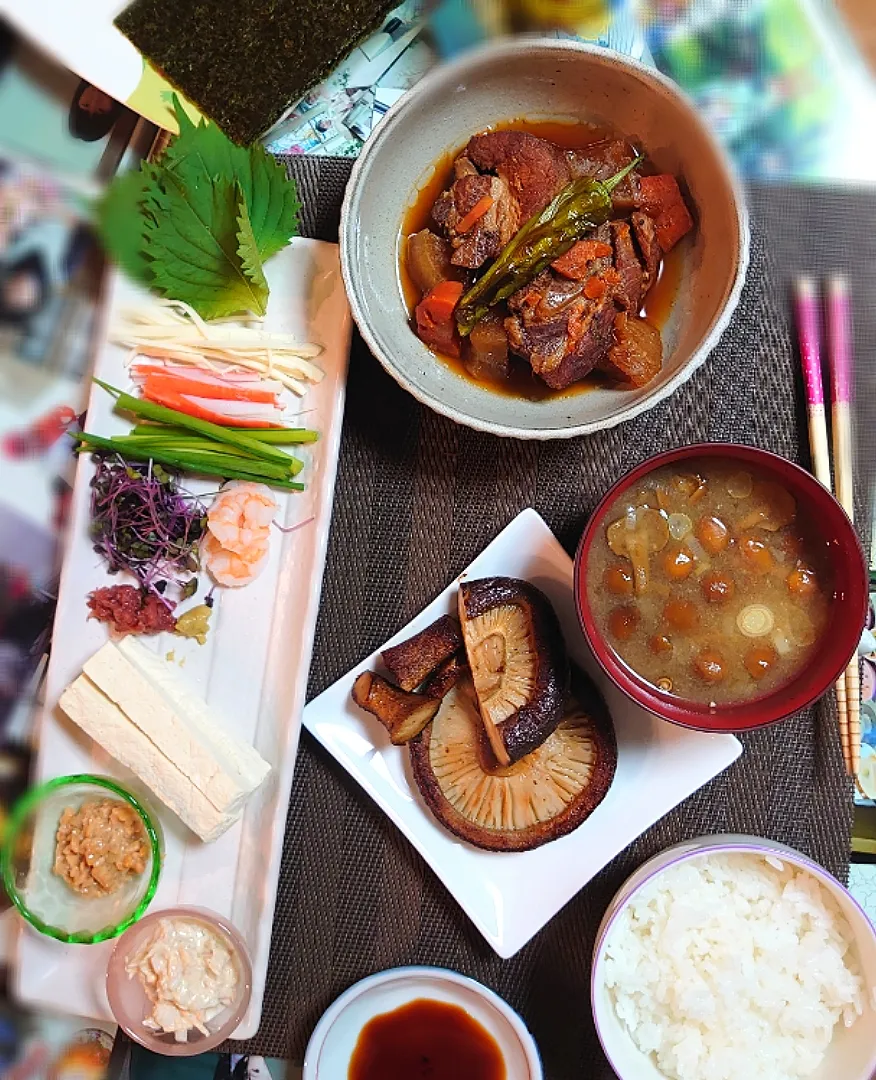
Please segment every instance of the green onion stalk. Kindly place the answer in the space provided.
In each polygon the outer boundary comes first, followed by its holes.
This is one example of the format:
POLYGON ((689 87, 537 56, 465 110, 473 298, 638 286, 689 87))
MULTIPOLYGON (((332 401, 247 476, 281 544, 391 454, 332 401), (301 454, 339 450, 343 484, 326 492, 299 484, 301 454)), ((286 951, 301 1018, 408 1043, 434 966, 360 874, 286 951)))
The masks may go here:
POLYGON ((263 483, 286 490, 295 491, 304 491, 304 485, 291 479, 288 470, 284 470, 282 466, 264 462, 252 461, 251 465, 246 460, 219 452, 203 453, 188 451, 176 452, 160 444, 148 444, 132 446, 121 438, 106 438, 83 432, 78 437, 81 449, 115 453, 125 460, 137 462, 152 461, 178 471, 218 477, 225 479, 236 479, 263 483))
MULTIPOLYGON (((291 444, 310 444, 319 440, 319 432, 302 428, 251 428, 246 430, 247 437, 258 442, 278 445, 291 444)), ((189 434, 187 429, 163 423, 145 423, 136 425, 132 431, 130 436, 171 439, 189 434)))
POLYGON ((319 434, 307 429, 237 429, 227 428, 127 394, 100 380, 94 380, 116 399, 116 408, 148 422, 137 424, 129 435, 105 437, 86 432, 78 434, 79 449, 112 452, 125 459, 138 462, 152 461, 179 471, 265 483, 284 490, 301 491, 305 485, 292 479, 303 470, 303 462, 278 447, 283 444, 303 444, 315 442, 319 434))

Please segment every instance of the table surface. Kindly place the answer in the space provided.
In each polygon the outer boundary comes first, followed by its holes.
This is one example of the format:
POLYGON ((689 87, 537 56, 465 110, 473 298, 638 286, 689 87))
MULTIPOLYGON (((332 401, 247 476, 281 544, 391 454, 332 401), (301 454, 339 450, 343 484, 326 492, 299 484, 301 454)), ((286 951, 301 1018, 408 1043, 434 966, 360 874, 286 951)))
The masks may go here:
MULTIPOLYGON (((306 738, 297 767, 301 791, 290 814, 269 988, 272 1014, 253 1048, 300 1059, 307 1036, 323 1008, 350 983, 381 966, 425 958, 455 964, 503 991, 523 1012, 545 1050, 547 1077, 577 1076, 598 1054, 589 1030, 579 1037, 557 1037, 551 1006, 559 1005, 556 1021, 579 1027, 590 1010, 569 975, 588 969, 587 928, 626 873, 662 843, 656 831, 604 873, 533 945, 522 981, 483 951, 473 932, 455 916, 451 902, 418 859, 341 770, 306 738), (318 816, 340 806, 340 824, 322 838, 318 816), (339 910, 324 918, 310 911, 320 895, 339 910), (350 888, 361 872, 361 888, 350 888), (350 829, 344 842, 338 828, 350 829)), ((567 460, 562 447, 544 456, 529 444, 497 444, 414 408, 358 343, 349 386, 361 399, 348 408, 345 453, 311 696, 423 604, 513 507, 546 500, 552 523, 568 548, 573 546, 589 499, 563 506, 563 491, 546 490, 540 474, 567 460), (454 527, 452 520, 487 477, 500 484, 486 522, 468 536, 469 516, 454 527), (360 579, 353 590, 340 572, 352 521, 365 546, 354 567, 360 579), (392 543, 383 556, 373 541, 388 524, 413 529, 408 546, 392 543), (452 498, 435 532, 420 503, 424 490, 431 501, 452 498), (332 652, 331 622, 349 618, 356 624, 340 652, 332 652), (444 476, 465 457, 473 457, 470 476, 444 476), (384 587, 391 595, 375 608, 370 600, 384 587), (406 573, 401 588, 394 558, 406 573), (381 488, 402 485, 395 495, 381 488)), ((791 274, 804 270, 818 275, 837 268, 851 273, 857 302, 856 345, 859 358, 875 355, 876 319, 867 308, 876 288, 876 234, 864 223, 873 222, 876 196, 865 191, 776 187, 751 191, 756 221, 764 222, 772 266, 769 277, 780 308, 791 274)), ((782 725, 783 742, 805 744, 805 759, 792 777, 810 800, 802 812, 773 808, 763 797, 752 812, 766 834, 802 837, 799 842, 842 875, 844 858, 833 853, 822 822, 833 816, 840 832, 846 829, 835 791, 823 790, 826 775, 837 776, 831 714, 782 725)), ((872 468, 876 461, 876 373, 859 370, 860 488, 872 490, 872 468)), ((798 455, 802 436, 798 410, 793 431, 772 431, 773 412, 757 416, 745 409, 741 438, 771 446, 775 437, 789 455, 798 455)), ((836 0, 858 31, 860 42, 876 64, 876 30, 871 0, 836 0)), ((307 234, 335 239, 337 207, 330 199, 308 205, 307 234)), ((791 344, 786 327, 776 335, 770 325, 759 358, 780 356, 786 386, 797 379, 786 363, 791 344)), ((675 816, 702 814, 714 800, 723 828, 734 822, 721 791, 708 789, 675 816)), ((671 433, 678 439, 704 421, 698 395, 687 390, 679 396, 683 421, 671 433)), ((584 440, 572 457, 579 472, 601 451, 600 443, 584 440)), ((733 341, 740 348, 760 348, 756 327, 733 341)), ((774 743, 755 738, 746 750, 767 759, 774 743)), ((600 1056, 590 1075, 611 1077, 600 1056)), ((728 348, 709 363, 731 364, 728 348)), ((654 443, 663 446, 669 433, 658 430, 654 443)), ((325 167, 316 163, 312 173, 315 183, 325 167)), ((637 451, 615 460, 633 463, 637 451)))

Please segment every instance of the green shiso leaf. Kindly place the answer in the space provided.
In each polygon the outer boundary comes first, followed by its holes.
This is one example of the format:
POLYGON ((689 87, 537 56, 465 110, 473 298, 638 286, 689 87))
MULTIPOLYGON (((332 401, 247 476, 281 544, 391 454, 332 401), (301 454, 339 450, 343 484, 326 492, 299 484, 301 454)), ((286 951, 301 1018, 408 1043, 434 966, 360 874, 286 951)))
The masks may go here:
POLYGON ((235 178, 240 186, 262 262, 282 249, 298 231, 300 205, 295 182, 287 177, 284 169, 258 145, 245 148, 230 141, 217 126, 201 120, 196 126, 181 105, 175 94, 173 104, 179 127, 179 135, 169 143, 160 164, 178 176, 187 184, 198 183, 203 176, 235 178))
POLYGON ((130 277, 142 284, 150 285, 152 281, 151 266, 145 250, 145 237, 144 202, 149 179, 142 170, 134 170, 116 177, 96 206, 95 220, 98 233, 105 248, 110 255, 130 277))
POLYGON ((243 273, 250 280, 255 291, 266 298, 268 294, 268 286, 264 274, 259 250, 248 211, 246 202, 239 183, 235 187, 237 197, 238 213, 236 218, 238 227, 237 238, 238 244, 237 253, 243 273))
POLYGON ((301 204, 298 197, 297 187, 293 179, 287 177, 284 168, 259 146, 251 146, 249 150, 249 171, 242 174, 249 186, 237 175, 247 199, 247 208, 262 260, 266 260, 286 246, 292 237, 298 234, 301 204))
POLYGON ((204 177, 199 185, 187 185, 172 173, 162 174, 153 166, 155 175, 147 193, 146 206, 150 216, 146 228, 147 250, 152 259, 153 283, 164 296, 190 303, 205 319, 227 316, 249 311, 261 316, 265 313, 268 290, 256 253, 257 275, 255 266, 244 267, 239 256, 238 221, 240 205, 234 180, 204 177))
POLYGON ((180 130, 158 161, 116 178, 97 210, 97 223, 108 251, 132 278, 156 288, 163 296, 188 303, 206 319, 246 313, 265 314, 269 288, 263 270, 264 261, 282 249, 297 232, 300 205, 295 184, 260 146, 240 147, 231 142, 216 125, 201 120, 195 125, 174 95, 174 107, 180 130))

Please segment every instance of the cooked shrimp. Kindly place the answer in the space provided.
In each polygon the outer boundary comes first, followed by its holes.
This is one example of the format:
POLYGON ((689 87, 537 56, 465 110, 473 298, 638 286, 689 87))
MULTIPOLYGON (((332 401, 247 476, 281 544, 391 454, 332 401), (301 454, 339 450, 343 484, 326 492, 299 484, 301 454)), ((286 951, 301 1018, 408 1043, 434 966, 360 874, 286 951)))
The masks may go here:
POLYGON ((204 562, 209 573, 218 584, 230 587, 238 587, 246 585, 258 577, 266 565, 268 552, 268 541, 267 536, 257 538, 239 552, 232 551, 222 546, 212 533, 208 532, 203 543, 204 562))
POLYGON ((244 554, 257 541, 264 540, 266 546, 271 523, 278 506, 268 487, 262 484, 244 481, 232 481, 224 486, 208 511, 208 530, 223 548, 235 554, 244 554))

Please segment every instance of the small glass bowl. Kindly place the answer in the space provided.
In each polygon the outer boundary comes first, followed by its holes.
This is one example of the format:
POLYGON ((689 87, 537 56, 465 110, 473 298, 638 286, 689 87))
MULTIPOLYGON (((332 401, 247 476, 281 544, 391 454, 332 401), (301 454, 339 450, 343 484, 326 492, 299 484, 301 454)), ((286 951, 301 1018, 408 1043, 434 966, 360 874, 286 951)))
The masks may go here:
POLYGON ((30 790, 14 805, 0 856, 0 869, 7 894, 24 919, 41 933, 64 943, 95 944, 118 936, 142 916, 155 895, 162 865, 162 836, 156 821, 139 799, 111 779, 86 773, 56 778, 30 790), (121 888, 105 897, 88 897, 79 895, 54 873, 57 828, 63 811, 69 807, 77 808, 90 799, 111 799, 133 807, 144 827, 150 850, 143 873, 131 877, 121 888))
POLYGON ((249 1006, 252 989, 252 965, 248 950, 240 934, 228 920, 213 911, 193 906, 182 906, 153 912, 130 928, 117 942, 109 959, 106 981, 107 998, 115 1020, 128 1036, 150 1051, 167 1056, 193 1056, 210 1051, 231 1037, 249 1006), (127 960, 155 930, 162 919, 182 919, 204 924, 229 947, 237 967, 238 981, 234 1000, 220 1013, 206 1024, 210 1034, 206 1035, 196 1029, 190 1029, 186 1042, 178 1042, 172 1033, 155 1032, 144 1026, 144 1021, 152 1011, 152 1004, 144 992, 140 978, 135 974, 129 975, 126 969, 127 960))

